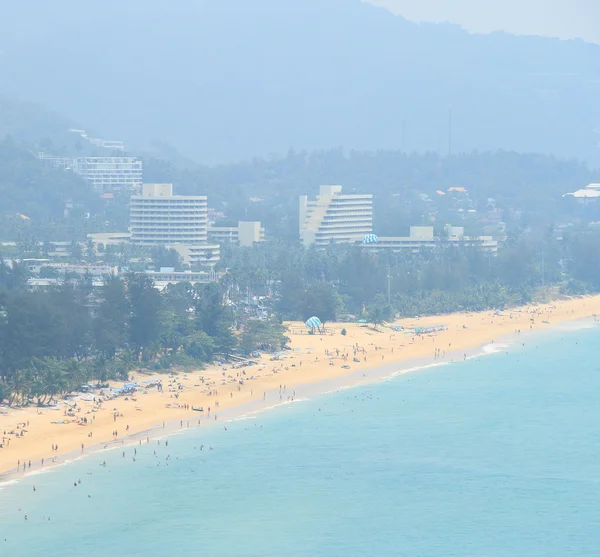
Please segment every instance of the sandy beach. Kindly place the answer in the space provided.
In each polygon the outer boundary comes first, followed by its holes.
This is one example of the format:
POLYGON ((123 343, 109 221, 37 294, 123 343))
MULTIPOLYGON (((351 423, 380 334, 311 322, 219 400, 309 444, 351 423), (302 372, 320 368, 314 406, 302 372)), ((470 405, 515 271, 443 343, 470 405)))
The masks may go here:
MULTIPOLYGON (((0 407, 0 473, 5 476, 25 473, 50 466, 68 454, 79 455, 110 444, 128 442, 143 437, 161 435, 180 428, 201 426, 250 407, 258 409, 293 400, 296 389, 311 385, 316 387, 333 379, 350 384, 360 380, 361 372, 380 366, 416 360, 428 364, 469 357, 483 346, 511 335, 522 335, 526 344, 528 332, 551 327, 564 322, 600 316, 600 296, 559 301, 544 305, 533 305, 500 312, 462 313, 432 317, 403 319, 375 330, 373 326, 351 323, 327 324, 327 335, 308 335, 303 323, 289 323, 292 351, 281 351, 279 360, 269 353, 254 359, 258 365, 244 367, 212 366, 199 372, 152 375, 132 372, 131 380, 148 386, 129 395, 108 399, 95 390, 66 404, 62 400, 54 409, 33 407, 10 409, 0 407), (415 329, 443 326, 443 330, 418 334, 415 329), (162 391, 150 382, 162 382, 162 391)), ((111 388, 123 387, 123 383, 112 383, 111 388)))

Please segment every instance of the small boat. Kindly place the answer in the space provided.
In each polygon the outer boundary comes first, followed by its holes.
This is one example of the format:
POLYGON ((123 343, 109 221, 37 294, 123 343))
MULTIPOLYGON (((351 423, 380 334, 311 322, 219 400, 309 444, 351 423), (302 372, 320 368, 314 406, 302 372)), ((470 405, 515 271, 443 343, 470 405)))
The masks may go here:
POLYGON ((204 408, 202 407, 198 407, 192 406, 192 409, 193 411, 204 412, 204 408))

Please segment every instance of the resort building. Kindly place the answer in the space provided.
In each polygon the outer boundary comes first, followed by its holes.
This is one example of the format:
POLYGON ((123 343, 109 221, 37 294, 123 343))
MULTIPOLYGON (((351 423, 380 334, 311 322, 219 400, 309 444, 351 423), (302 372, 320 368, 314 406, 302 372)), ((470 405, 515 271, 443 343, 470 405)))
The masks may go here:
POLYGON ((93 242, 98 248, 109 246, 118 246, 122 244, 129 244, 131 237, 131 233, 127 232, 108 232, 106 233, 93 233, 87 234, 87 238, 93 242))
POLYGON ((174 249, 179 255, 182 258, 183 264, 193 266, 203 265, 213 267, 220 259, 220 244, 216 243, 207 243, 194 245, 182 244, 172 244, 165 246, 169 249, 174 249))
POLYGON ((568 193, 562 196, 565 197, 572 197, 578 202, 584 204, 591 202, 595 202, 600 196, 600 183, 591 183, 586 188, 578 190, 572 193, 568 193))
POLYGON ((130 222, 131 242, 136 245, 151 246, 176 244, 180 243, 194 245, 207 243, 207 230, 208 226, 207 211, 207 196, 174 196, 172 184, 144 184, 141 195, 132 196, 130 202, 130 222))
POLYGON ((107 149, 113 151, 125 151, 125 146, 122 141, 110 140, 106 140, 98 138, 93 138, 89 136, 85 130, 77 129, 69 129, 68 132, 74 133, 78 135, 83 139, 89 141, 89 143, 95 146, 107 149))
POLYGON ((185 263, 190 265, 201 264, 213 265, 220 260, 220 245, 215 243, 208 243, 208 213, 206 196, 174 196, 172 184, 144 184, 141 195, 132 196, 130 203, 130 221, 131 243, 142 246, 162 246, 175 249, 182 257, 185 263))
POLYGON ((365 248, 374 250, 389 249, 393 251, 399 251, 408 250, 416 253, 423 249, 432 249, 447 246, 470 248, 476 248, 489 253, 496 253, 498 250, 498 241, 491 236, 464 236, 464 227, 458 227, 446 225, 443 236, 435 237, 433 226, 411 226, 409 236, 405 237, 376 237, 376 241, 364 244, 365 248))
MULTIPOLYGON (((46 291, 51 291, 57 289, 65 283, 65 277, 59 278, 29 278, 27 281, 27 288, 29 292, 46 291)), ((93 278, 93 276, 88 284, 95 289, 99 289, 105 286, 105 282, 104 278, 93 278)))
POLYGON ((102 278, 106 276, 118 276, 118 268, 115 266, 111 266, 103 264, 70 264, 58 262, 54 262, 49 259, 24 259, 20 261, 25 265, 32 276, 38 278, 42 275, 48 275, 42 278, 62 277, 89 276, 95 278, 102 278))
POLYGON ((308 196, 300 196, 299 205, 299 225, 300 239, 306 247, 315 244, 319 246, 325 246, 331 243, 351 243, 362 240, 365 236, 372 233, 372 195, 342 194, 342 185, 325 185, 320 187, 320 191, 315 200, 308 200, 308 196))
POLYGON ((134 157, 112 157, 108 156, 96 157, 53 157, 41 153, 37 156, 43 161, 56 167, 71 170, 86 180, 96 192, 101 194, 119 191, 139 192, 143 181, 142 161, 134 157))
POLYGON ((152 279, 156 288, 162 291, 166 287, 171 284, 177 284, 181 282, 188 282, 192 284, 203 283, 212 283, 217 282, 222 275, 212 271, 193 271, 189 270, 183 271, 177 271, 173 268, 161 267, 159 271, 145 271, 145 274, 152 279))
POLYGON ((239 221, 237 227, 208 226, 208 234, 209 240, 218 243, 228 243, 245 247, 249 247, 258 242, 264 241, 265 237, 265 230, 261 226, 260 221, 239 221))

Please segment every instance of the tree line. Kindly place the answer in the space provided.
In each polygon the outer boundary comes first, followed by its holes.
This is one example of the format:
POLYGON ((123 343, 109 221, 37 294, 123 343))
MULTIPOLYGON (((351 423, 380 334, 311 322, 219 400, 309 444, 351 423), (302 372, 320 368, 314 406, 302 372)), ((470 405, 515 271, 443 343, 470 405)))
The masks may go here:
POLYGON ((228 269, 225 279, 241 297, 253 294, 274 296, 275 306, 282 319, 307 319, 314 314, 324 321, 333 321, 348 314, 365 318, 374 315, 389 319, 397 314, 408 316, 503 307, 531 301, 536 293, 550 287, 565 294, 580 294, 600 291, 600 231, 593 229, 572 229, 560 237, 550 228, 540 235, 528 234, 508 238, 507 244, 495 254, 443 244, 434 249, 423 249, 416 253, 405 251, 396 253, 350 245, 330 245, 324 249, 304 248, 298 243, 270 242, 246 248, 228 246, 223 249, 221 266, 228 269))
MULTIPOLYGON (((397 253, 351 245, 329 245, 325 249, 305 248, 297 241, 270 241, 247 248, 223 245, 221 267, 226 273, 219 284, 176 284, 159 293, 146 273, 129 272, 119 277, 106 277, 104 287, 95 290, 88 279, 66 279, 59 287, 33 293, 27 290, 28 271, 22 263, 0 264, 0 399, 7 399, 12 403, 47 402, 85 382, 127 377, 132 368, 162 370, 180 367, 199 366, 216 358, 224 358, 236 351, 247 354, 257 349, 280 350, 286 340, 283 320, 305 320, 316 315, 323 322, 365 319, 375 324, 396 317, 482 310, 529 302, 539 293, 574 295, 600 291, 600 231, 593 227, 571 227, 560 234, 550 228, 540 234, 532 231, 510 238, 497 255, 441 243, 434 249, 397 253)), ((154 255, 158 259, 170 255, 157 249, 154 255)))
POLYGON ((94 290, 84 281, 66 281, 58 287, 46 291, 30 292, 25 288, 26 274, 18 263, 10 267, 2 263, 0 270, 0 401, 7 398, 10 404, 33 402, 43 404, 90 381, 102 383, 112 378, 126 379, 132 369, 161 370, 192 367, 197 368, 217 358, 225 359, 236 350, 246 354, 258 349, 279 350, 285 342, 284 327, 274 320, 256 321, 234 313, 226 301, 223 287, 216 284, 191 285, 187 282, 169 286, 162 293, 154 287, 152 280, 142 273, 129 273, 124 278, 106 277, 104 287, 94 290))

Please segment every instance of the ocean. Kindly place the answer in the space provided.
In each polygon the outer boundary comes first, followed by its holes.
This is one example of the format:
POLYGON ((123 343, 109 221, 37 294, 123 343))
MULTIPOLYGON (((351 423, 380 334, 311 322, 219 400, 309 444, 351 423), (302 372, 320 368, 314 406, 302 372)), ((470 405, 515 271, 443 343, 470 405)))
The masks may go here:
POLYGON ((0 555, 8 557, 87 557, 203 555, 214 557, 335 557, 339 556, 492 557, 600 556, 600 384, 598 327, 528 334, 506 346, 495 346, 496 353, 312 397, 225 423, 184 430, 165 439, 100 452, 0 487, 0 555))

